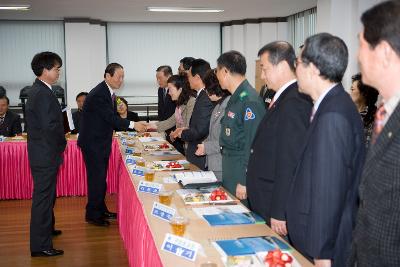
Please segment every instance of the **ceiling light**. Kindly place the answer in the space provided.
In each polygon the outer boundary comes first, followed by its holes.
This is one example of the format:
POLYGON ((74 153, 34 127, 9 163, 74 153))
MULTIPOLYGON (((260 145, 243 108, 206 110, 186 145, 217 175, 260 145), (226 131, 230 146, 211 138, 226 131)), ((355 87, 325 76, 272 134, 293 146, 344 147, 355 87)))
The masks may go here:
POLYGON ((30 9, 30 5, 0 5, 0 10, 28 10, 30 9))
POLYGON ((190 8, 182 7, 147 7, 146 9, 147 11, 156 12, 184 12, 211 13, 217 13, 225 11, 222 9, 215 9, 200 7, 188 7, 190 8))

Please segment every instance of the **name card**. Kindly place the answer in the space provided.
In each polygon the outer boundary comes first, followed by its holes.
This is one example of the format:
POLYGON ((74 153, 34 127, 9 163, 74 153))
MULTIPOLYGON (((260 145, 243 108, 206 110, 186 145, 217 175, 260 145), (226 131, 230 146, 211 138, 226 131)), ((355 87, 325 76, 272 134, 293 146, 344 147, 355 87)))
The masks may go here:
POLYGON ((125 153, 128 154, 134 154, 135 149, 133 148, 128 147, 125 149, 125 153))
POLYGON ((4 136, 0 136, 0 142, 6 141, 6 137, 4 136))
POLYGON ((191 261, 195 261, 197 254, 198 251, 201 245, 197 243, 185 238, 177 236, 167 233, 162 245, 161 249, 165 251, 169 252, 177 256, 191 261))
POLYGON ((120 141, 121 139, 121 144, 125 146, 127 143, 125 138, 121 138, 120 141))
POLYGON ((158 195, 159 192, 162 186, 162 184, 151 182, 144 181, 140 181, 138 187, 138 192, 148 193, 156 195, 158 195))
POLYGON ((135 160, 134 156, 130 155, 127 155, 125 159, 125 163, 129 165, 133 165, 136 164, 136 158, 135 160))
POLYGON ((154 202, 152 209, 151 214, 156 217, 169 222, 174 215, 175 215, 176 211, 175 209, 168 206, 162 204, 158 202, 154 202))
POLYGON ((132 172, 133 175, 144 177, 144 175, 145 169, 142 167, 135 165, 131 172, 132 172))

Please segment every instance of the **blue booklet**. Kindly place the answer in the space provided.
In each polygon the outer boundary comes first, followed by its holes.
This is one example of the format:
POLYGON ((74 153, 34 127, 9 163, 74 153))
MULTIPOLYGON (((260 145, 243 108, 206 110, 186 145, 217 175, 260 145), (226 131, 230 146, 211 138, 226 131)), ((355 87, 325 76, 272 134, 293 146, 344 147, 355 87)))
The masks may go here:
POLYGON ((231 213, 227 212, 225 213, 216 214, 210 215, 203 215, 203 216, 211 226, 234 225, 249 224, 254 224, 255 222, 254 218, 251 216, 245 213, 231 213))
POLYGON ((218 240, 220 241, 216 241, 216 242, 221 249, 229 256, 246 255, 255 254, 254 250, 253 249, 242 242, 238 240, 218 240))
POLYGON ((276 249, 276 248, 275 244, 268 240, 262 237, 249 237, 247 238, 240 238, 239 240, 244 244, 250 247, 256 252, 261 252, 270 251, 276 249))

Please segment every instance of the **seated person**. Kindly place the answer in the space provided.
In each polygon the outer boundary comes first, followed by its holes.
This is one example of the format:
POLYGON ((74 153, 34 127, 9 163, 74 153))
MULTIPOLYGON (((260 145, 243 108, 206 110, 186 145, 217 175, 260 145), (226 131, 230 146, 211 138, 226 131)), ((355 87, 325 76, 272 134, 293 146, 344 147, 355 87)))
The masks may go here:
MULTIPOLYGON (((168 89, 168 93, 171 97, 172 101, 176 103, 175 113, 170 117, 166 120, 155 123, 148 124, 147 127, 149 130, 150 128, 155 129, 159 132, 164 132, 174 126, 178 128, 182 127, 186 128, 189 127, 189 123, 191 118, 195 102, 195 93, 190 87, 187 77, 184 75, 173 75, 168 79, 167 83, 168 89)), ((173 143, 176 149, 184 155, 184 141, 179 142, 175 142, 173 143)))
POLYGON ((17 114, 8 110, 9 108, 9 100, 7 96, 6 95, 2 95, 1 97, 0 95, 0 136, 13 137, 13 136, 22 134, 22 130, 20 116, 17 114))
MULTIPOLYGON (((116 101, 117 107, 117 111, 120 117, 126 119, 130 121, 138 122, 139 121, 139 117, 137 113, 128 110, 128 102, 122 97, 117 97, 116 101)), ((135 129, 128 129, 128 131, 135 131, 135 129)), ((120 131, 123 129, 116 129, 116 131, 120 131)))
POLYGON ((76 97, 77 107, 78 105, 78 110, 73 113, 72 115, 75 128, 72 132, 74 134, 79 133, 81 118, 82 111, 85 99, 88 94, 87 92, 80 92, 76 97))

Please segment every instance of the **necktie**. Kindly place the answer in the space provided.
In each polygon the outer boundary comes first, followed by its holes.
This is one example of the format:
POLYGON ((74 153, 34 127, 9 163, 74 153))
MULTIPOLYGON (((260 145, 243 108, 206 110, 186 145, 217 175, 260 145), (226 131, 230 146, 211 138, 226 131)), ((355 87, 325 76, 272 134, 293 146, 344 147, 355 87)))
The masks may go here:
POLYGON ((384 127, 384 122, 386 114, 387 113, 385 109, 383 103, 378 109, 375 114, 374 126, 372 138, 371 141, 373 145, 375 143, 377 138, 381 132, 384 127))
POLYGON ((168 92, 168 88, 165 88, 164 91, 164 101, 165 103, 166 99, 168 92))
POLYGON ((310 123, 311 123, 315 115, 316 111, 314 107, 313 106, 312 111, 310 118, 310 123))
POLYGON ((268 107, 268 109, 271 109, 273 106, 275 101, 272 99, 268 107))
POLYGON ((114 92, 112 95, 112 100, 113 108, 115 105, 116 96, 114 92))
POLYGON ((4 122, 5 117, 3 116, 4 117, 0 117, 0 124, 1 126, 4 122))

